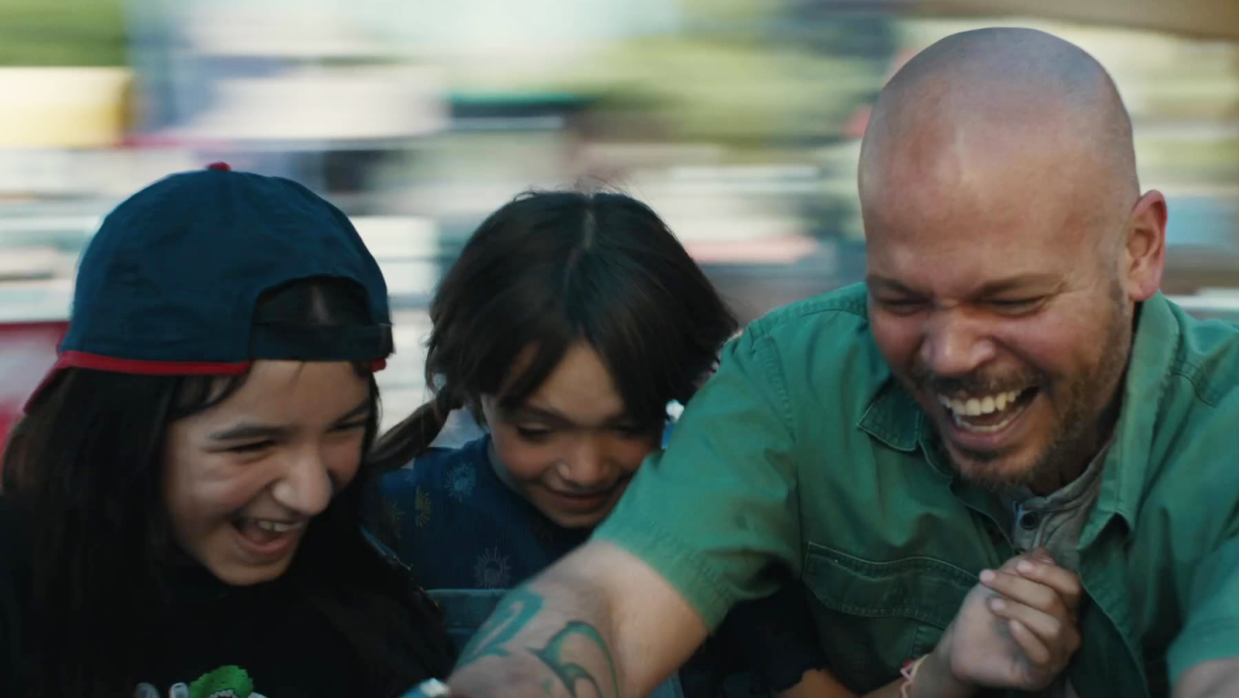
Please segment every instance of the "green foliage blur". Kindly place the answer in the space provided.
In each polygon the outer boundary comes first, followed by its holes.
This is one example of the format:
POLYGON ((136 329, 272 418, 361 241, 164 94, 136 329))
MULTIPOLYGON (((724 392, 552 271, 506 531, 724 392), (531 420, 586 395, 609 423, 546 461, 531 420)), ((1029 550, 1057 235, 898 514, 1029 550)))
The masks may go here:
POLYGON ((125 22, 123 11, 125 0, 0 0, 0 66, 53 67, 73 66, 84 67, 112 67, 127 65, 125 22))

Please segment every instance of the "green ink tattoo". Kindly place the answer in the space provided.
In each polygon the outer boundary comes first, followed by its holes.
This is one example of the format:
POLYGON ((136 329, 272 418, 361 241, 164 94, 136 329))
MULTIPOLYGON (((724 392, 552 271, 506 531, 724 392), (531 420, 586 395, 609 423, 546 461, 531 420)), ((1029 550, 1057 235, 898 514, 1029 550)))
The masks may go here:
POLYGON ((506 657, 510 654, 503 646, 514 638, 542 608, 543 600, 541 596, 522 587, 516 589, 505 595, 495 610, 464 649, 457 664, 457 670, 486 656, 506 657))
POLYGON ((597 630, 591 625, 582 621, 571 621, 550 639, 544 648, 530 651, 551 669, 567 689, 572 698, 577 698, 576 686, 579 681, 585 681, 592 685, 600 698, 606 698, 598 682, 590 672, 578 663, 566 660, 562 656, 565 644, 574 636, 580 636, 593 643, 599 648, 607 662, 611 676, 613 692, 612 696, 619 697, 618 678, 614 663, 605 641, 597 630))

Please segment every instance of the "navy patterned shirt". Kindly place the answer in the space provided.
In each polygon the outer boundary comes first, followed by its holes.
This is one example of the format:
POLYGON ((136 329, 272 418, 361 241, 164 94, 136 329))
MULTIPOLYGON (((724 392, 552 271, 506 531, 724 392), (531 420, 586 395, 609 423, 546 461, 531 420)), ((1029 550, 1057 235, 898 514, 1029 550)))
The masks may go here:
POLYGON ((458 448, 432 448, 412 465, 386 475, 381 481, 379 497, 371 518, 377 534, 410 567, 421 585, 428 589, 505 589, 519 585, 586 541, 592 529, 568 529, 555 524, 524 498, 510 489, 496 474, 489 457, 489 434, 458 448))

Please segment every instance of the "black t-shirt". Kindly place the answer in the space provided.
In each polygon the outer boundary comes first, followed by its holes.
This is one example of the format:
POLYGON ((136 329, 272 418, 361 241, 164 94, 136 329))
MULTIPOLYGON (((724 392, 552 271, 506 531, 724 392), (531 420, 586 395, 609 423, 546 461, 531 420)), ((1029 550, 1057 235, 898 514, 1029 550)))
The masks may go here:
MULTIPOLYGON (((137 647, 140 667, 137 683, 128 695, 167 697, 173 684, 186 684, 191 696, 216 694, 230 690, 239 698, 289 698, 365 696, 363 669, 355 652, 321 615, 281 580, 249 587, 230 587, 217 580, 202 567, 172 570, 169 576, 176 591, 173 600, 157 600, 156 628, 137 620, 134 627, 115 629, 116 646, 98 648, 102 656, 137 647)), ((36 621, 26 611, 30 603, 28 547, 16 516, 0 500, 0 696, 21 696, 23 664, 22 631, 36 621)))
POLYGON ((191 690, 191 695, 210 695, 230 689, 239 697, 297 698, 362 695, 362 669, 353 649, 349 647, 318 611, 310 607, 281 580, 249 587, 229 588, 200 568, 177 572, 178 597, 159 626, 148 635, 139 681, 156 689, 155 695, 166 696, 173 684, 211 683, 211 690, 191 690))
POLYGON ((16 514, 8 505, 4 498, 0 496, 0 696, 16 696, 18 686, 16 672, 22 664, 21 647, 17 639, 21 633, 22 610, 29 605, 29 578, 25 572, 29 569, 29 550, 20 537, 20 528, 16 514))

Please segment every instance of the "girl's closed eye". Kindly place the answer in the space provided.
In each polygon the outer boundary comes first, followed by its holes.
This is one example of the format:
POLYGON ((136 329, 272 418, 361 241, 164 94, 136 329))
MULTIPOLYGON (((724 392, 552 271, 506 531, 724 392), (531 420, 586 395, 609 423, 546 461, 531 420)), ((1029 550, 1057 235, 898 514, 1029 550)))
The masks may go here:
POLYGON ((519 436, 523 439, 534 442, 545 441, 552 434, 551 430, 545 427, 537 426, 526 426, 518 425, 515 428, 519 436))
POLYGON ((229 453, 248 454, 260 452, 275 445, 275 441, 270 440, 259 441, 232 446, 226 449, 229 453))
POLYGON ((341 424, 333 427, 332 431, 337 432, 348 432, 366 428, 367 424, 366 419, 341 424))

